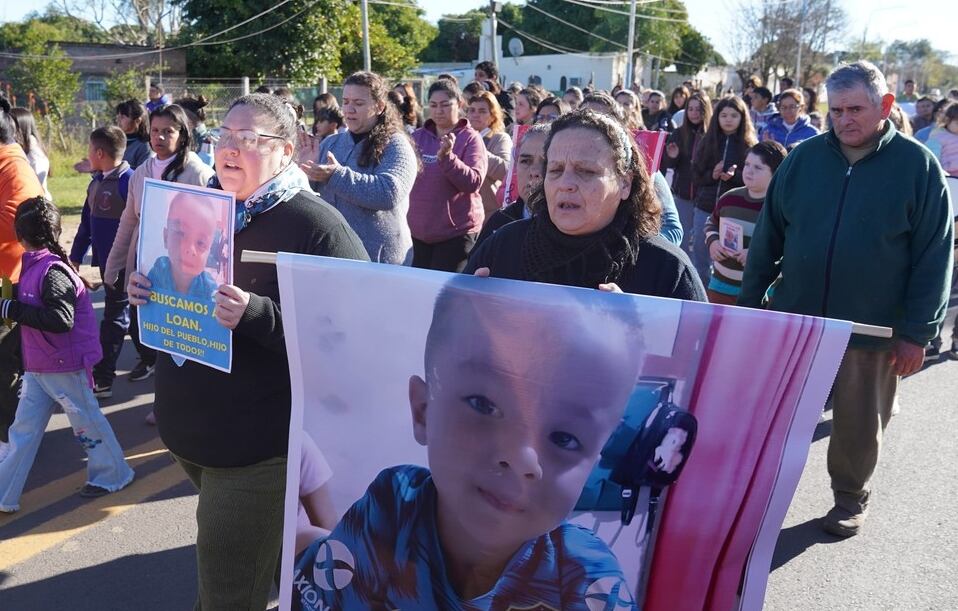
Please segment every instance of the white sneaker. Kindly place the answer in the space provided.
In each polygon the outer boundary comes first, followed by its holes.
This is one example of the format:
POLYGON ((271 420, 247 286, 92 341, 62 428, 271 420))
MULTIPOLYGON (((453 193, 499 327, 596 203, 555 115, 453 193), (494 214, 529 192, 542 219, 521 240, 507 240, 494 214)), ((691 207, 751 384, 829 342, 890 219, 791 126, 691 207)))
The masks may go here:
POLYGON ((10 451, 10 444, 6 442, 0 442, 0 463, 9 455, 10 451))

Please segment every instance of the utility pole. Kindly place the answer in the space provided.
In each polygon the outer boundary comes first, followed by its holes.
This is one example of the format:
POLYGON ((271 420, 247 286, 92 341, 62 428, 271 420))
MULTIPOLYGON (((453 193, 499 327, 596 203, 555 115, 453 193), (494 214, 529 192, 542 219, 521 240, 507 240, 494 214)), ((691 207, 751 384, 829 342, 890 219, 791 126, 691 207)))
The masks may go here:
POLYGON ((635 69, 633 60, 634 54, 635 21, 636 17, 636 8, 637 0, 631 0, 630 7, 628 32, 627 53, 626 73, 625 84, 625 89, 631 89, 633 80, 634 69, 635 69))
POLYGON ((371 62, 369 34, 368 0, 361 0, 361 15, 362 25, 363 47, 363 65, 365 71, 371 71, 371 62))
POLYGON ((497 13, 502 5, 494 0, 490 0, 490 47, 492 58, 491 60, 494 66, 498 69, 498 50, 496 42, 497 36, 497 13))

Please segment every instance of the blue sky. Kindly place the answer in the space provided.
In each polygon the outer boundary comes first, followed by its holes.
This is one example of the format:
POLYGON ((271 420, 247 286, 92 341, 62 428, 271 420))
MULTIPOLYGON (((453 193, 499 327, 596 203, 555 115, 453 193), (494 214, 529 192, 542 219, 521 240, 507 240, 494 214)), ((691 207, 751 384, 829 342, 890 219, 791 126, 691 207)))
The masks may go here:
MULTIPOLYGON (((843 4, 849 16, 848 37, 859 40, 866 28, 870 38, 882 37, 887 43, 896 38, 903 39, 929 38, 935 47, 951 53, 953 61, 958 62, 958 3, 954 0, 933 0, 920 9, 921 4, 908 3, 904 0, 836 0, 843 4)), ((732 16, 738 0, 685 0, 692 24, 708 37, 723 55, 731 56, 725 40, 734 20, 732 16)), ((419 0, 431 21, 436 21, 442 14, 451 11, 460 12, 489 4, 480 0, 458 0, 453 3, 448 0, 419 0)), ((44 9, 49 0, 3 0, 0 4, 0 21, 18 20, 31 11, 44 9)))

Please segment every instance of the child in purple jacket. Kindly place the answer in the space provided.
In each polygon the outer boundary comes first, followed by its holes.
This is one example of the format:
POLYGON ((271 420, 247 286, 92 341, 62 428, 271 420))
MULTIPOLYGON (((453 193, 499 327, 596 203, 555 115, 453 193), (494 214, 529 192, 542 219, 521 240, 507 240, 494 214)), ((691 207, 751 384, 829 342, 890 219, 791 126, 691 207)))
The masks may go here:
POLYGON ((111 427, 101 412, 92 391, 92 368, 101 358, 99 335, 89 294, 58 242, 61 231, 59 210, 44 197, 35 197, 21 204, 15 216, 15 233, 24 250, 17 300, 0 299, 0 317, 17 321, 21 331, 24 372, 17 414, 9 432, 9 453, 0 464, 0 512, 11 513, 19 510, 19 499, 49 419, 58 404, 66 414, 88 458, 88 481, 80 492, 83 497, 97 497, 122 489, 134 479, 134 473, 127 463, 111 427))

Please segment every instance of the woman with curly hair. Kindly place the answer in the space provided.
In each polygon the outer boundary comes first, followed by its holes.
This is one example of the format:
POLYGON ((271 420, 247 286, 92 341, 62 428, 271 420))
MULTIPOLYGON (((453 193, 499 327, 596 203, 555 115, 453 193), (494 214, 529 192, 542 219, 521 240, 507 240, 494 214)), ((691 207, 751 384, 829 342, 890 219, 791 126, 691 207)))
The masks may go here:
POLYGON ((342 111, 348 132, 328 136, 321 143, 318 159, 305 161, 299 165, 308 175, 314 190, 344 215, 350 226, 360 237, 372 261, 397 264, 410 264, 412 255, 412 241, 406 217, 409 206, 409 198, 418 170, 417 161, 413 146, 396 109, 388 100, 389 88, 384 78, 374 72, 355 72, 344 82, 342 111))
POLYGON ((465 269, 466 273, 620 292, 705 301, 704 289, 686 255, 659 235, 662 208, 640 152, 624 127, 611 117, 586 109, 567 114, 554 121, 545 144, 546 168, 544 182, 530 197, 531 218, 513 222, 499 229, 476 249, 465 269))

